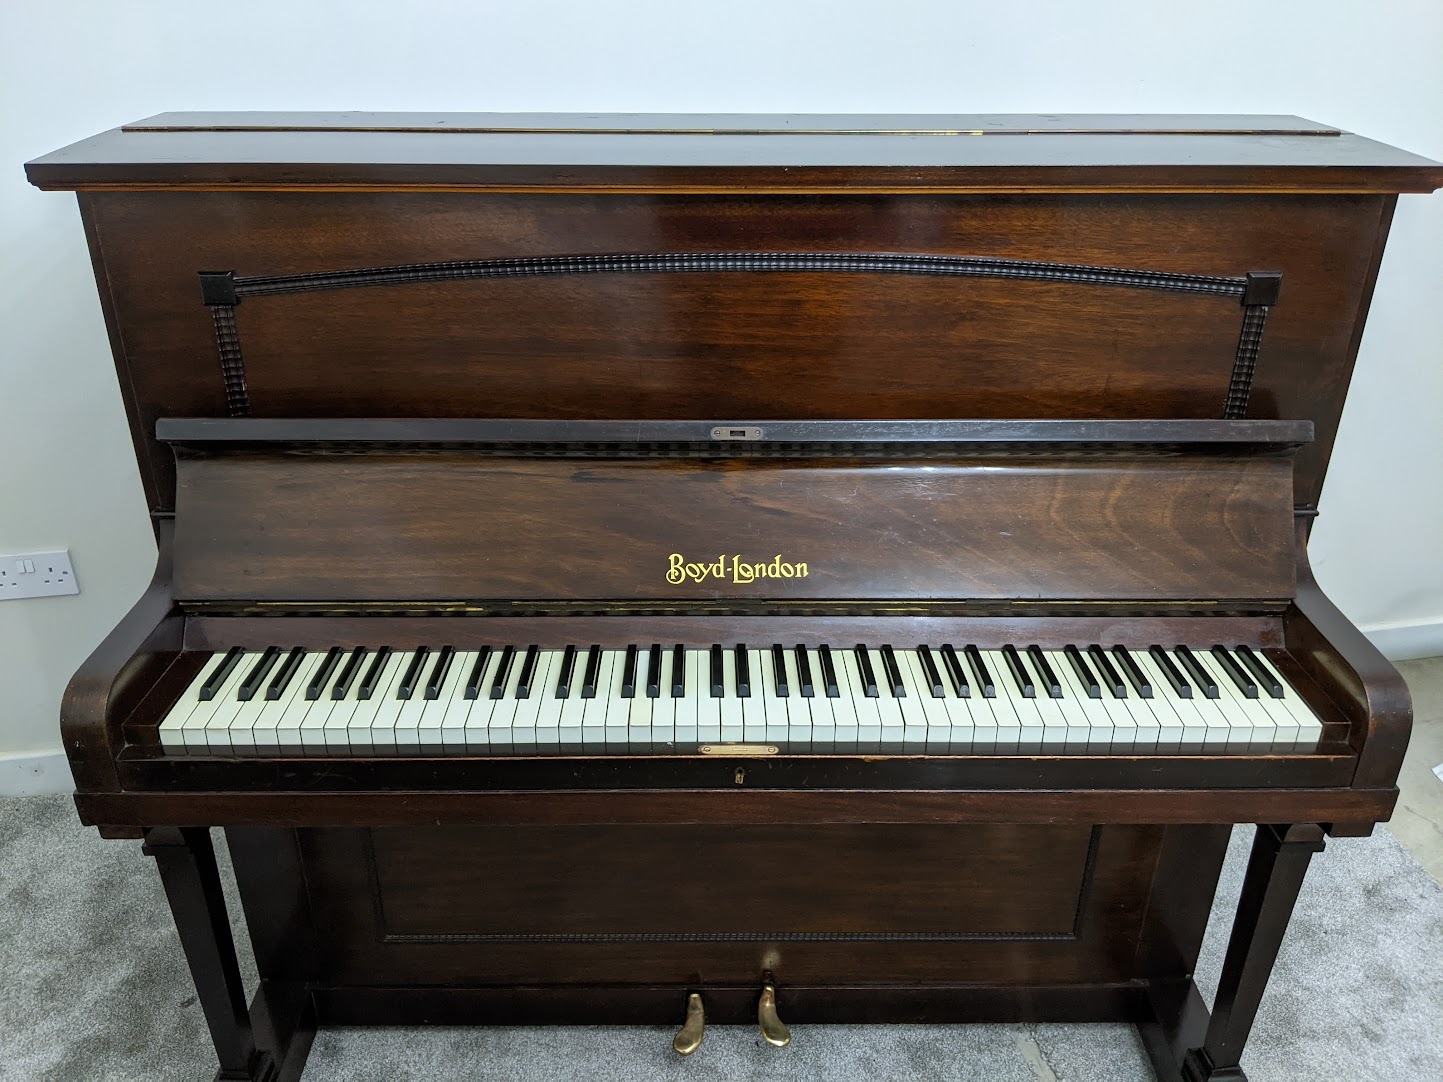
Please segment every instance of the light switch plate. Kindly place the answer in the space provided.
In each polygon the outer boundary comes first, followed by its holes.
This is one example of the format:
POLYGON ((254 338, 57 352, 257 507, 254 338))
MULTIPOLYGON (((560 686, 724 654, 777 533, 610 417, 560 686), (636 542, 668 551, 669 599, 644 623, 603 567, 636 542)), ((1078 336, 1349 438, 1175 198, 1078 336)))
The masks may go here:
POLYGON ((68 550, 0 556, 0 600, 14 600, 50 596, 79 594, 79 590, 68 550))

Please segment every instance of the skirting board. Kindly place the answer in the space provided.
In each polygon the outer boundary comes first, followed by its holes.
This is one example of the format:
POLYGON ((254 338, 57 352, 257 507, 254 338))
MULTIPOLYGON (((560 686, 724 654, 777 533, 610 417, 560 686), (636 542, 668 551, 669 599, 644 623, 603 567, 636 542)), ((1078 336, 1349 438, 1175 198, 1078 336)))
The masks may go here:
POLYGON ((1400 661, 1439 656, 1443 656, 1443 620, 1431 619, 1421 621, 1363 625, 1360 628, 1368 638, 1389 660, 1400 661))
POLYGON ((60 751, 35 752, 0 754, 0 796, 21 796, 42 794, 71 793, 74 788, 74 782, 64 753, 60 751))

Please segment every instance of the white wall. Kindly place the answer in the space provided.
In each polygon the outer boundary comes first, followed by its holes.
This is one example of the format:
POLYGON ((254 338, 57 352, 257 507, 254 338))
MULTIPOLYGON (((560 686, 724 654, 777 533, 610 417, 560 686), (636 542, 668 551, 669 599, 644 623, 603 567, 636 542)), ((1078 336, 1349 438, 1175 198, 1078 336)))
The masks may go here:
MULTIPOLYGON (((1443 159, 1443 5, 1434 0, 1225 1, 1186 6, 1148 0, 1110 4, 735 0, 721 5, 655 0, 625 4, 564 0, 500 3, 253 0, 235 6, 152 0, 28 3, 0 3, 0 553, 70 547, 83 593, 74 597, 0 603, 0 754, 55 749, 58 700, 68 674, 139 595, 151 571, 153 547, 73 197, 30 189, 21 175, 22 161, 116 124, 169 109, 354 109, 903 112, 1293 112, 1443 159)), ((1400 203, 1313 548, 1320 577, 1346 611, 1397 651, 1443 654, 1443 368, 1438 363, 1443 341, 1443 198, 1406 197, 1400 203)))

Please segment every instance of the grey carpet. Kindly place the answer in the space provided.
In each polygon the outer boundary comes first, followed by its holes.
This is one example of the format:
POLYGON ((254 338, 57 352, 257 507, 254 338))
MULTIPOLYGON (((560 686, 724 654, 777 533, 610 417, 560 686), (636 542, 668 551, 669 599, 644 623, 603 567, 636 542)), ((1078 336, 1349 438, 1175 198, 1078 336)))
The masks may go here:
MULTIPOLYGON (((93 1080, 209 1080, 215 1071, 204 1026, 154 870, 135 842, 105 842, 77 824, 67 798, 0 798, 0 1078, 10 1082, 93 1080)), ((1125 1082, 1152 1078, 1132 1028, 1113 1025, 982 1025, 945 1027, 797 1026, 791 1048, 773 1050, 749 1027, 714 1027, 698 1055, 684 1061, 669 1051, 670 1030, 650 1028, 339 1030, 318 1034, 305 1082, 379 1082, 392 1079, 629 1082, 655 1079, 700 1082, 761 1078, 812 1082, 960 1080, 987 1082, 1125 1082)), ((1372 839, 1335 841, 1314 863, 1244 1063, 1253 1082, 1335 1078, 1359 1082, 1438 1082, 1443 1079, 1443 890, 1382 830, 1372 839)), ((1198 978, 1210 997, 1246 852, 1248 836, 1236 835, 1220 892, 1228 912, 1215 912, 1198 978)))

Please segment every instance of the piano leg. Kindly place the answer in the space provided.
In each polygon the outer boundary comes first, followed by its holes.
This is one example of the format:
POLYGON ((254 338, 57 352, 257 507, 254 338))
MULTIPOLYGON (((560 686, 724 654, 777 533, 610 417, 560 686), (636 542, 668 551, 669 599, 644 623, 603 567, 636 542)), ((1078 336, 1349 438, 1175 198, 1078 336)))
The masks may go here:
POLYGON ((1184 1082, 1247 1082, 1239 1061, 1267 983, 1312 855, 1324 849, 1323 832, 1316 824, 1258 825, 1215 1000, 1202 1046, 1187 1049, 1181 1071, 1184 1082))
POLYGON ((144 852, 156 858, 160 875, 220 1064, 216 1082, 271 1082, 278 1075, 271 1055, 256 1046, 209 831, 203 828, 150 828, 145 835, 144 852))

